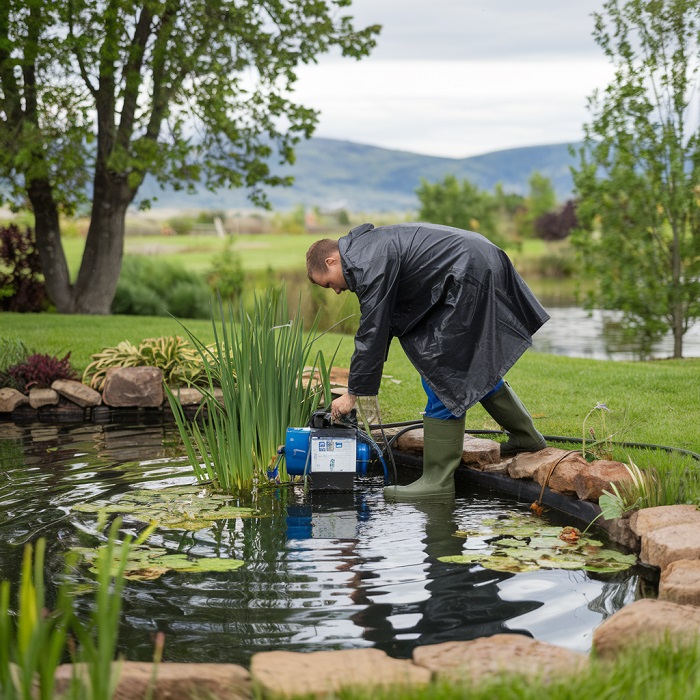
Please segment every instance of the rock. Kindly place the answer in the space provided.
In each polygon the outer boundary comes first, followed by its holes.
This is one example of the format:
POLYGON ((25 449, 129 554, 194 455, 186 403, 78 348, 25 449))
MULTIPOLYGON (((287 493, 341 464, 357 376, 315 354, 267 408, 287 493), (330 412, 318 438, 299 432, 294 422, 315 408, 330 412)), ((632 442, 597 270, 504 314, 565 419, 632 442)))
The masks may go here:
POLYGON ((59 394, 55 390, 48 388, 32 388, 29 393, 29 403, 31 407, 37 409, 47 405, 57 405, 59 401, 59 394))
MULTIPOLYGON (((156 669, 157 673, 152 695, 153 700, 190 700, 195 697, 200 698, 215 698, 219 700, 248 700, 252 695, 250 675, 245 668, 232 664, 184 663, 159 663, 156 669)), ((120 671, 114 663, 114 672, 120 674, 116 690, 113 696, 113 700, 143 700, 147 693, 152 677, 154 667, 152 663, 122 661, 120 671)), ((64 664, 57 668, 55 676, 56 682, 55 691, 57 695, 69 691, 73 668, 72 664, 64 664)), ((80 675, 84 672, 80 665, 77 670, 80 675)))
MULTIPOLYGON (((581 473, 588 471, 590 465, 578 451, 570 451, 558 450, 559 455, 554 455, 539 467, 536 474, 536 479, 540 485, 545 485, 552 491, 569 496, 575 496, 577 492, 574 482, 581 473)), ((534 454, 542 454, 542 451, 534 454)))
POLYGON ((587 668, 589 658, 585 655, 517 634, 500 634, 468 641, 457 641, 416 647, 413 652, 414 663, 435 673, 436 680, 445 680, 451 682, 466 682, 471 686, 483 681, 489 677, 506 673, 540 678, 545 681, 580 672, 587 668))
POLYGON ((661 529, 671 525, 695 523, 700 527, 700 511, 695 505, 673 505, 671 506, 661 506, 643 509, 635 512, 630 519, 630 525, 635 534, 643 536, 652 531, 661 529))
POLYGON ((102 398, 105 404, 112 407, 158 407, 162 405, 164 396, 163 387, 163 373, 160 368, 141 366, 137 367, 108 368, 105 378, 102 398))
POLYGON ((408 660, 393 659, 379 649, 365 648, 345 650, 303 653, 282 651, 261 652, 253 656, 251 662, 251 673, 254 685, 261 688, 263 696, 290 697, 297 695, 310 695, 324 698, 341 689, 357 687, 367 690, 402 685, 427 685, 431 679, 431 673, 426 669, 414 665, 408 660))
POLYGON ((606 531, 612 541, 635 553, 639 554, 641 547, 641 538, 635 534, 630 525, 631 517, 625 516, 608 520, 601 518, 595 522, 606 531))
MULTIPOLYGON (((547 474, 555 464, 564 458, 570 459, 571 452, 557 448, 548 447, 544 449, 533 453, 522 452, 516 455, 512 460, 508 469, 508 473, 511 478, 520 479, 527 479, 538 480, 538 473, 542 470, 547 474)), ((560 468, 558 465, 555 470, 555 475, 560 468)))
POLYGON ((19 406, 29 403, 29 397, 20 392, 15 389, 8 387, 0 388, 0 413, 10 413, 16 409, 19 406))
POLYGON ((677 560, 669 564, 663 571, 660 579, 658 595, 660 600, 667 600, 678 604, 700 606, 700 560, 677 560))
POLYGON ((611 658, 628 646, 651 646, 670 640, 680 645, 698 643, 700 639, 700 609, 657 599, 640 599, 626 606, 600 624, 593 632, 593 649, 600 658, 611 658))
POLYGON ((700 559, 700 530, 697 523, 680 525, 672 525, 651 531, 641 537, 641 544, 640 559, 645 563, 665 569, 671 562, 684 559, 691 560, 700 559))
POLYGON ((581 469, 573 480, 573 485, 579 499, 597 502, 603 491, 611 491, 610 483, 618 485, 624 482, 631 482, 633 479, 627 468, 622 462, 606 460, 596 460, 587 464, 586 469, 581 469))
POLYGON ((97 406, 101 404, 102 400, 100 393, 83 383, 78 381, 63 379, 53 381, 51 388, 60 395, 81 407, 86 407, 97 406))
POLYGON ((193 387, 177 387, 172 389, 173 394, 179 401, 182 406, 191 405, 196 405, 201 403, 203 398, 202 392, 193 387))
MULTIPOLYGON (((463 444, 462 463, 479 470, 487 465, 500 463, 500 448, 499 443, 495 441, 477 438, 465 434, 463 444)), ((422 453, 424 444, 424 433, 423 428, 416 428, 401 435, 395 443, 398 450, 410 453, 422 453)))

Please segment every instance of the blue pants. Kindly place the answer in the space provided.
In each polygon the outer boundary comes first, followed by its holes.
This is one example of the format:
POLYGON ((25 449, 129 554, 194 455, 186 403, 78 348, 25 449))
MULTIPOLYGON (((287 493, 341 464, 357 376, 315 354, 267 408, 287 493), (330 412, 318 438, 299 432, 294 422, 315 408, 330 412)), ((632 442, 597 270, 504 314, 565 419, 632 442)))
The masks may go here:
MULTIPOLYGON (((461 419, 462 416, 455 416, 440 400, 423 378, 421 378, 423 387, 427 395, 427 401, 424 416, 440 420, 452 420, 461 419)), ((489 398, 499 390, 504 385, 504 380, 500 379, 493 389, 488 392, 481 400, 482 401, 489 398)))

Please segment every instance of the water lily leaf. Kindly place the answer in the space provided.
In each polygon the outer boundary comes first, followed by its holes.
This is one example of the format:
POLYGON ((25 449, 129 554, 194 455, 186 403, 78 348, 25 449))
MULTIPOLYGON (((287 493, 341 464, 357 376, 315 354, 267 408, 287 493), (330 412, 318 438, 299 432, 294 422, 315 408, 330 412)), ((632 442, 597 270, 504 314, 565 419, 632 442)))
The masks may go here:
POLYGON ((587 570, 592 572, 603 573, 622 571, 634 565, 637 560, 636 556, 605 548, 603 542, 592 538, 580 537, 577 541, 567 542, 560 538, 561 533, 570 529, 542 524, 541 519, 529 513, 503 519, 492 519, 484 521, 485 531, 457 531, 456 536, 480 537, 488 543, 490 553, 476 551, 466 552, 461 556, 440 558, 440 561, 455 563, 476 564, 492 570, 513 572, 532 571, 539 568, 573 570, 587 570))

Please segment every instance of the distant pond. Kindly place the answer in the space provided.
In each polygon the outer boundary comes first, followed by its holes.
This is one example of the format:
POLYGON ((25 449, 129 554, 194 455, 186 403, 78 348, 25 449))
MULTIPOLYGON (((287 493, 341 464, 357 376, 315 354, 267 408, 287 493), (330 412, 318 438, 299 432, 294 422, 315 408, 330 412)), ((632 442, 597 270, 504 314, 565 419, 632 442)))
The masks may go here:
MULTIPOLYGON (((673 353, 673 338, 670 333, 646 352, 640 342, 635 342, 623 334, 619 322, 622 314, 618 312, 595 310, 591 312, 574 305, 561 306, 550 304, 545 300, 544 305, 550 315, 550 320, 534 335, 532 350, 539 352, 591 359, 618 360, 661 359, 671 357, 673 353)), ((695 323, 684 336, 683 357, 700 357, 700 323, 695 323)))

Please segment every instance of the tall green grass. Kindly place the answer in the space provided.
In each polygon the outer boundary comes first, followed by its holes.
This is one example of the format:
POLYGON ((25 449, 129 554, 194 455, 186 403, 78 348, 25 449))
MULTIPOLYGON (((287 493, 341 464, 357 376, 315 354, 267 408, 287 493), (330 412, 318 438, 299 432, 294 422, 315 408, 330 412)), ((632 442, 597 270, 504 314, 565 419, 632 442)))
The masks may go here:
MULTIPOLYGON (((74 665, 70 689, 60 695, 67 700, 108 700, 113 697, 118 680, 118 672, 113 663, 117 653, 118 629, 121 612, 124 572, 133 537, 129 534, 120 542, 118 538, 121 521, 118 517, 111 524, 106 540, 98 552, 96 592, 89 618, 82 622, 75 613, 75 600, 82 585, 70 577, 76 561, 67 557, 66 572, 59 582, 53 609, 48 609, 44 585, 44 565, 45 541, 41 539, 25 546, 19 590, 14 606, 10 582, 0 582, 0 697, 4 700, 52 700, 56 697, 55 674, 57 668, 69 652, 74 665)), ((140 543, 153 529, 147 529, 134 544, 140 543)))
MULTIPOLYGON (((213 482, 215 488, 227 493, 250 491, 254 486, 266 482, 267 469, 284 440, 286 427, 306 425, 322 399, 328 404, 330 397, 329 369, 333 361, 326 363, 324 354, 315 346, 317 331, 315 325, 309 333, 303 330, 303 320, 299 312, 290 320, 282 294, 270 290, 255 299, 253 310, 249 315, 241 303, 236 313, 232 304, 219 307, 220 322, 212 318, 214 341, 212 348, 189 332, 190 338, 201 354, 206 376, 204 402, 196 420, 188 420, 176 396, 167 388, 167 395, 188 457, 198 479, 213 482), (318 375, 318 382, 308 381, 306 375, 318 375)), ((287 480, 284 467, 280 478, 287 480)))

